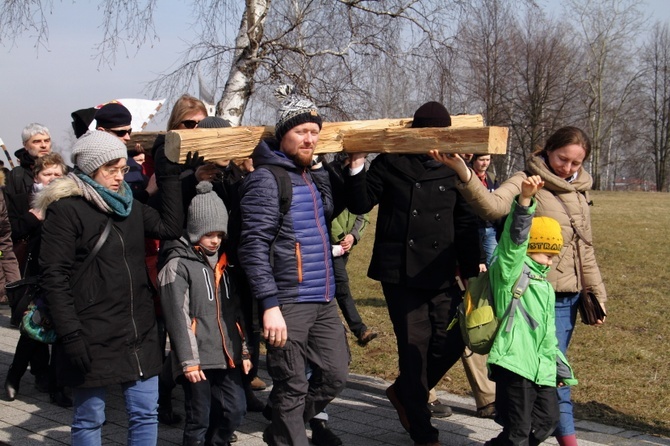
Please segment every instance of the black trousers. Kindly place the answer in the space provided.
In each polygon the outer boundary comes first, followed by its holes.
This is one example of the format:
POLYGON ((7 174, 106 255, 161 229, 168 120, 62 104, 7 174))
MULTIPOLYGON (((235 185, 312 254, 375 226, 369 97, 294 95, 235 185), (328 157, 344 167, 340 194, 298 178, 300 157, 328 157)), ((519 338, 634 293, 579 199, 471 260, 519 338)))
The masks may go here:
POLYGON ((429 443, 438 441, 439 431, 430 424, 431 414, 427 406, 429 391, 460 358, 465 348, 459 329, 446 330, 460 301, 460 294, 448 289, 438 290, 427 290, 407 287, 395 284, 382 283, 383 290, 389 313, 397 340, 399 368, 400 373, 395 382, 395 390, 400 401, 406 410, 410 426, 410 437, 417 443, 429 443))
POLYGON ((559 412, 556 388, 552 386, 540 386, 521 376, 501 367, 493 365, 491 367, 493 379, 496 383, 496 399, 495 403, 497 415, 496 421, 504 426, 502 432, 490 442, 493 445, 535 446, 540 444, 550 436, 558 424, 559 418, 559 412))
POLYGON ((341 256, 333 257, 333 267, 336 285, 336 291, 335 295, 337 300, 338 305, 351 332, 359 339, 368 328, 363 322, 350 291, 348 274, 346 269, 346 265, 350 254, 346 253, 341 256))
MULTIPOLYGON (((49 362, 50 358, 49 345, 35 340, 22 333, 19 338, 12 363, 8 372, 8 376, 11 381, 18 384, 18 383, 30 364, 31 372, 35 377, 47 376, 49 373, 49 362)), ((54 379, 56 374, 52 374, 54 379)))

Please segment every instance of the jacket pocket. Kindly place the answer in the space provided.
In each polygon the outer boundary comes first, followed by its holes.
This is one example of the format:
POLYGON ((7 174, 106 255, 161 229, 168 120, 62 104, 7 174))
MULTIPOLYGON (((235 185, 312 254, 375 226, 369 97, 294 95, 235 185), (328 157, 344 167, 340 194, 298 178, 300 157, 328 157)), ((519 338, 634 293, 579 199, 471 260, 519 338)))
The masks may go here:
POLYGON ((297 265, 297 267, 298 283, 302 283, 303 279, 302 258, 300 248, 300 243, 296 242, 295 250, 297 265))

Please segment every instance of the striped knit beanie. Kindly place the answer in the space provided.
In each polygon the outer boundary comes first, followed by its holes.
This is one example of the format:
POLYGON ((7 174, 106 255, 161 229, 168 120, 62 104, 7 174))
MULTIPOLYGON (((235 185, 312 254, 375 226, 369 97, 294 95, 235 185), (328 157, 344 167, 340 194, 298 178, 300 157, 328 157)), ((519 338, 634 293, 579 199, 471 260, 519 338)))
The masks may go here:
POLYGON ((315 104, 308 99, 297 95, 293 86, 287 85, 283 85, 276 90, 275 95, 282 103, 278 111, 278 119, 275 128, 275 136, 279 142, 285 134, 294 127, 309 122, 318 124, 320 130, 322 127, 322 119, 315 104))

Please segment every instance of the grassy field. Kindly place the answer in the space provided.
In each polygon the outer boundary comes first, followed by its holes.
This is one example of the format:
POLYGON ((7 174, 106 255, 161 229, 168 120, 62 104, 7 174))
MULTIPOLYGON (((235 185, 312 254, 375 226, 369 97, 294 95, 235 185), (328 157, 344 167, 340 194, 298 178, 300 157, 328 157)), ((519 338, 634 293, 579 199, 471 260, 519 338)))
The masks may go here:
MULTIPOLYGON (((572 391, 577 417, 670 437, 670 357, 668 353, 670 338, 670 323, 666 319, 670 313, 670 194, 634 192, 593 192, 592 218, 596 253, 608 292, 608 321, 599 329, 578 324, 568 354, 580 382, 572 391)), ((397 365, 395 339, 379 283, 366 277, 374 234, 375 214, 373 210, 371 226, 353 252, 348 267, 353 294, 364 321, 381 334, 365 348, 360 347, 349 337, 353 358, 351 372, 377 376, 391 381, 397 375, 397 365)), ((457 364, 441 382, 440 388, 457 394, 466 395, 471 393, 461 365, 457 364)))

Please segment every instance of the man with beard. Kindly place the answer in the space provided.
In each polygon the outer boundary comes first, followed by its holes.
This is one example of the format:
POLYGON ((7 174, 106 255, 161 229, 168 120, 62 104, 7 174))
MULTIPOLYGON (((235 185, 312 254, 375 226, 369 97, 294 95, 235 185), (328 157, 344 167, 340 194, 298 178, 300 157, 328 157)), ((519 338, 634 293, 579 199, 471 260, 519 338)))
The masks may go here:
POLYGON ((262 333, 267 343, 267 366, 274 383, 270 401, 272 408, 272 423, 264 433, 264 440, 271 445, 308 446, 305 424, 309 420, 313 431, 313 444, 323 444, 314 438, 315 432, 326 427, 323 421, 311 419, 343 390, 347 378, 349 357, 344 328, 338 315, 328 225, 334 210, 332 191, 326 170, 311 165, 323 120, 311 100, 295 96, 291 88, 282 87, 278 92, 283 100, 275 130, 276 139, 264 140, 255 149, 252 155, 255 170, 246 177, 240 191, 242 228, 239 249, 239 258, 249 280, 252 295, 259 300, 263 324, 262 333), (290 207, 282 213, 282 203, 290 183, 290 207), (306 364, 313 370, 310 377, 306 375, 306 364))

